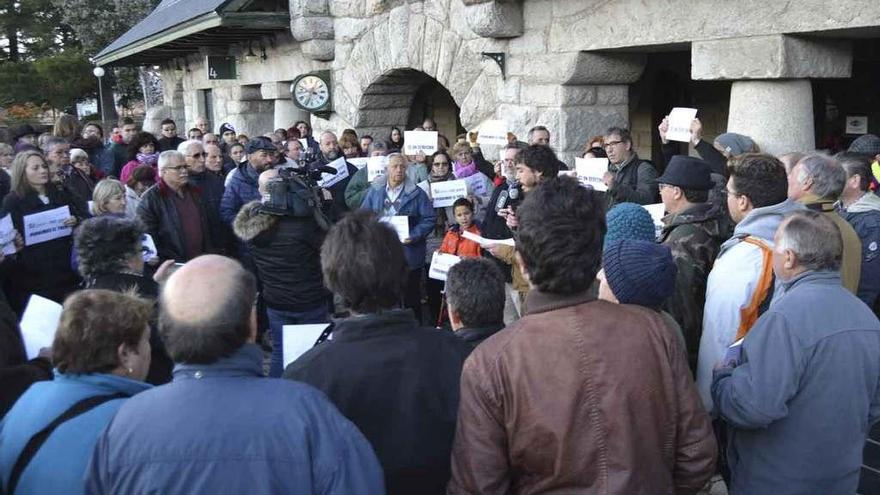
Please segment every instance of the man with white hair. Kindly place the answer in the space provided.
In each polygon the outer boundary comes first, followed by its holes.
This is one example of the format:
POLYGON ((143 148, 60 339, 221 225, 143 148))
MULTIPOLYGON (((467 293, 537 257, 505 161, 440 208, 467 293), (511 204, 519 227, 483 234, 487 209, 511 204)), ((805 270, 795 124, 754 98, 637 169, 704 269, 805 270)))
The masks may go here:
POLYGON ((837 225, 843 240, 843 254, 841 268, 841 279, 844 286, 854 294, 858 291, 861 267, 861 241, 855 231, 837 212, 834 206, 843 191, 847 177, 846 172, 837 160, 825 154, 813 153, 801 158, 788 173, 788 195, 789 199, 799 202, 811 210, 823 212, 837 225))
POLYGON ((203 204, 199 190, 189 184, 189 167, 183 154, 175 150, 169 150, 159 154, 158 163, 160 179, 158 183, 145 192, 138 208, 138 218, 144 223, 146 230, 154 239, 160 260, 172 259, 183 263, 213 249, 207 212, 203 204))
POLYGON ((207 168, 207 157, 206 146, 199 140, 186 140, 178 146, 178 151, 183 154, 188 168, 188 181, 190 185, 199 189, 202 204, 207 214, 212 244, 222 252, 226 252, 231 239, 231 232, 228 226, 224 225, 220 217, 220 205, 225 191, 224 180, 219 175, 209 172, 207 168))
POLYGON ((843 242, 838 229, 829 216, 810 210, 794 213, 781 223, 775 235, 772 257, 773 271, 782 284, 782 294, 758 320, 740 344, 731 346, 726 358, 714 371, 712 397, 716 409, 731 431, 728 456, 731 473, 730 494, 856 493, 864 444, 870 428, 880 416, 880 322, 867 306, 841 286, 840 272, 843 242))

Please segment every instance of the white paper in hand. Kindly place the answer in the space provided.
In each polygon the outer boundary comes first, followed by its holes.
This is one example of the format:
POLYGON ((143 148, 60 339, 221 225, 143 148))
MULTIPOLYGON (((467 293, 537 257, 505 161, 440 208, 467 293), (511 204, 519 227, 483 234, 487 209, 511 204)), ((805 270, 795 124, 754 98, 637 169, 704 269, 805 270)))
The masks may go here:
POLYGON ((438 131, 404 131, 404 154, 414 156, 420 152, 426 155, 434 154, 437 150, 438 136, 438 131))
POLYGON ((329 325, 329 323, 322 323, 320 324, 292 325, 284 325, 282 328, 283 335, 282 340, 283 367, 286 367, 314 346, 316 341, 321 334, 329 325))
POLYGON ((21 331, 28 359, 32 359, 38 356, 40 349, 51 347, 62 313, 62 306, 55 302, 37 295, 32 295, 29 300, 20 323, 21 331))
POLYGON ((435 182, 430 184, 431 192, 431 196, 433 199, 433 208, 442 208, 451 206, 456 200, 467 196, 467 182, 464 180, 454 180, 450 181, 435 182))
POLYGON ((481 145, 507 145, 507 137, 508 127, 506 122, 501 120, 487 120, 479 128, 479 133, 477 137, 477 143, 481 145))
POLYGON ((447 274, 450 268, 462 260, 457 256, 445 253, 435 252, 432 258, 432 262, 429 269, 429 278, 446 282, 447 274))
POLYGON ((148 234, 143 234, 142 239, 142 258, 144 262, 146 262, 153 258, 158 258, 158 253, 153 238, 148 234))
POLYGON ((405 241, 409 236, 409 217, 405 216, 389 216, 379 219, 382 221, 390 224, 396 231, 401 242, 405 241))
POLYGON ((59 238, 69 236, 73 229, 62 224, 71 216, 69 208, 67 205, 61 207, 29 215, 23 216, 25 244, 29 246, 59 238))
POLYGON ((359 170, 364 168, 367 165, 369 158, 365 157, 359 157, 357 158, 347 158, 348 162, 354 166, 359 170))
POLYGON ((692 138, 691 125, 697 113, 697 109, 680 107, 677 107, 672 109, 668 117, 668 129, 666 135, 667 141, 690 142, 692 138))
POLYGON ((487 239, 479 235, 472 233, 468 231, 464 231, 461 235, 465 238, 478 243, 482 247, 487 247, 495 245, 505 245, 515 247, 515 243, 514 239, 503 239, 499 240, 493 239, 487 239))
POLYGON ((665 206, 662 202, 657 204, 645 205, 644 204, 644 208, 648 211, 651 216, 654 223, 655 229, 655 234, 657 239, 659 239, 662 233, 663 224, 662 219, 665 215, 665 206))
POLYGON ((385 175, 388 161, 386 156, 375 156, 369 158, 367 163, 368 175, 368 182, 372 183, 377 177, 385 175))
POLYGON ((595 190, 604 192, 608 189, 604 181, 604 175, 608 170, 609 160, 606 158, 576 158, 575 165, 577 176, 582 185, 586 186, 589 185, 595 190))
POLYGON ((322 178, 318 183, 318 185, 324 188, 328 188, 343 180, 349 176, 348 168, 344 157, 341 157, 326 165, 337 170, 335 175, 327 173, 322 173, 322 178))
POLYGON ((16 235, 12 221, 11 216, 8 214, 0 220, 0 246, 2 246, 2 251, 4 255, 11 255, 16 253, 16 249, 14 241, 16 235))

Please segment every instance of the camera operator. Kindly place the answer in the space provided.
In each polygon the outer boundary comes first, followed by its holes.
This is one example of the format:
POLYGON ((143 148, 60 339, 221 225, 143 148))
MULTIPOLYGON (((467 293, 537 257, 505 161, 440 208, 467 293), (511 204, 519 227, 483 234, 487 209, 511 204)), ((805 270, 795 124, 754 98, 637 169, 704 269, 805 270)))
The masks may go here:
MULTIPOLYGON (((506 225, 512 233, 518 226, 515 210, 516 205, 522 202, 525 196, 542 182, 554 178, 558 175, 558 160, 555 154, 548 146, 537 145, 531 145, 517 153, 506 150, 515 157, 515 178, 521 191, 515 201, 507 200, 506 204, 501 205, 498 197, 493 207, 499 208, 496 213, 506 221, 506 225)), ((505 323, 509 324, 523 315, 525 296, 529 287, 522 274, 515 256, 515 247, 497 244, 488 247, 488 251, 496 258, 511 266, 511 284, 507 291, 508 298, 505 304, 505 323)), ((514 186, 510 186, 508 190, 509 198, 514 186)))
MULTIPOLYGON (((273 169, 261 173, 259 177, 259 191, 264 199, 246 203, 235 218, 233 226, 236 235, 248 246, 262 284, 262 295, 267 308, 272 345, 270 377, 280 377, 283 370, 283 345, 282 326, 287 325, 310 324, 328 322, 330 293, 324 288, 320 260, 320 249, 325 233, 308 206, 300 204, 307 214, 278 211, 266 203, 276 204, 279 181, 301 192, 309 187, 300 179, 279 178, 279 171, 273 169)), ((294 193, 281 193, 282 196, 293 197, 294 193)))
MULTIPOLYGON (((320 153, 315 161, 309 163, 309 170, 314 170, 320 166, 325 166, 337 159, 343 156, 338 145, 337 136, 332 132, 326 131, 321 134, 319 145, 320 153)), ((347 177, 328 188, 332 196, 333 206, 332 217, 336 219, 349 210, 345 200, 345 191, 351 179, 358 171, 356 167, 346 161, 348 172, 347 177)))

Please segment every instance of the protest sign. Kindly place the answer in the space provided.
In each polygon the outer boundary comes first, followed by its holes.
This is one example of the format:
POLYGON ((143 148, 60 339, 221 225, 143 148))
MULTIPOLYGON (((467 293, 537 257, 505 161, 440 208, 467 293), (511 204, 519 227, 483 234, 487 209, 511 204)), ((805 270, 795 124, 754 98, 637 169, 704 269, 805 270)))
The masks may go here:
POLYGON ((28 359, 32 359, 38 356, 40 349, 51 347, 53 342, 56 331, 61 318, 62 306, 55 302, 37 295, 31 295, 22 317, 20 324, 21 333, 28 359))
POLYGON ((401 242, 409 238, 409 218, 406 216, 389 216, 387 217, 383 217, 381 221, 388 223, 395 229, 401 242))
POLYGON ((477 196, 487 196, 490 194, 487 190, 485 176, 480 173, 476 173, 463 179, 467 184, 467 189, 468 193, 477 196))
POLYGON ((607 187, 604 182, 604 176, 608 169, 609 160, 606 158, 581 158, 577 157, 575 165, 577 176, 582 185, 588 185, 598 191, 607 191, 607 187))
POLYGON ((433 207, 438 208, 449 207, 458 199, 467 196, 467 182, 464 180, 453 180, 451 181, 435 182, 430 184, 431 190, 431 196, 433 199, 433 207))
POLYGON ((348 162, 354 166, 359 170, 364 168, 367 165, 369 158, 365 157, 359 157, 357 158, 347 158, 348 162))
POLYGON ((345 157, 341 157, 327 164, 327 166, 337 169, 337 173, 334 175, 327 173, 322 173, 322 179, 318 181, 318 185, 324 188, 328 188, 349 177, 349 172, 347 166, 345 157))
POLYGON ((8 214, 0 220, 0 246, 2 246, 2 251, 4 255, 11 255, 16 253, 16 249, 14 241, 16 234, 10 215, 8 214))
POLYGON ((429 278, 446 282, 448 270, 454 265, 461 261, 461 258, 457 256, 445 253, 435 252, 433 255, 431 264, 429 270, 429 278))
POLYGON ((479 133, 477 137, 477 143, 481 145, 505 145, 508 143, 507 138, 508 127, 506 122, 501 120, 487 120, 479 128, 479 133))
POLYGON ((368 175, 368 181, 372 183, 377 177, 385 175, 388 161, 386 156, 375 156, 369 158, 367 163, 368 175))
POLYGON ((438 131, 404 131, 404 148, 403 153, 407 155, 416 155, 420 152, 426 155, 434 154, 437 150, 438 136, 438 131))
POLYGON ((477 242, 480 246, 485 248, 490 246, 497 245, 505 245, 513 247, 516 245, 514 239, 504 239, 500 240, 492 239, 487 239, 481 236, 472 233, 468 231, 464 231, 460 234, 465 238, 477 242))
POLYGON ((322 333, 329 325, 329 323, 322 323, 320 324, 290 325, 284 325, 282 328, 282 350, 283 368, 287 366, 313 347, 322 333))
POLYGON ((158 253, 153 238, 148 234, 143 234, 142 239, 142 259, 146 262, 154 258, 158 258, 158 253))
POLYGON ((655 235, 658 240, 662 233, 663 224, 662 219, 665 215, 665 207, 663 203, 656 203, 658 204, 643 205, 646 210, 648 211, 651 216, 654 223, 655 229, 655 235))
POLYGON ((692 140, 691 125, 697 113, 697 109, 681 107, 677 107, 672 109, 668 117, 668 129, 666 135, 667 141, 689 142, 692 140))
POLYGON ((23 220, 25 241, 26 246, 30 246, 36 244, 49 241, 58 238, 69 236, 73 232, 71 228, 63 225, 66 220, 71 217, 68 205, 57 208, 25 216, 23 220))
POLYGON ((845 133, 847 134, 860 135, 867 134, 868 130, 868 116, 846 116, 846 126, 845 133))

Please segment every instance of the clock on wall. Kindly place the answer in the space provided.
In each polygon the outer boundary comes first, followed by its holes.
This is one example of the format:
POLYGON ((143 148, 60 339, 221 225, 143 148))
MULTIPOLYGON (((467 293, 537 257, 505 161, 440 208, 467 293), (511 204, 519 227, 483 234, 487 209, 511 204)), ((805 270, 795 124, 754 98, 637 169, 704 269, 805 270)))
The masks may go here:
POLYGON ((331 92, 330 71, 320 71, 301 75, 294 80, 290 88, 293 100, 296 106, 324 118, 332 112, 331 101, 331 92))

